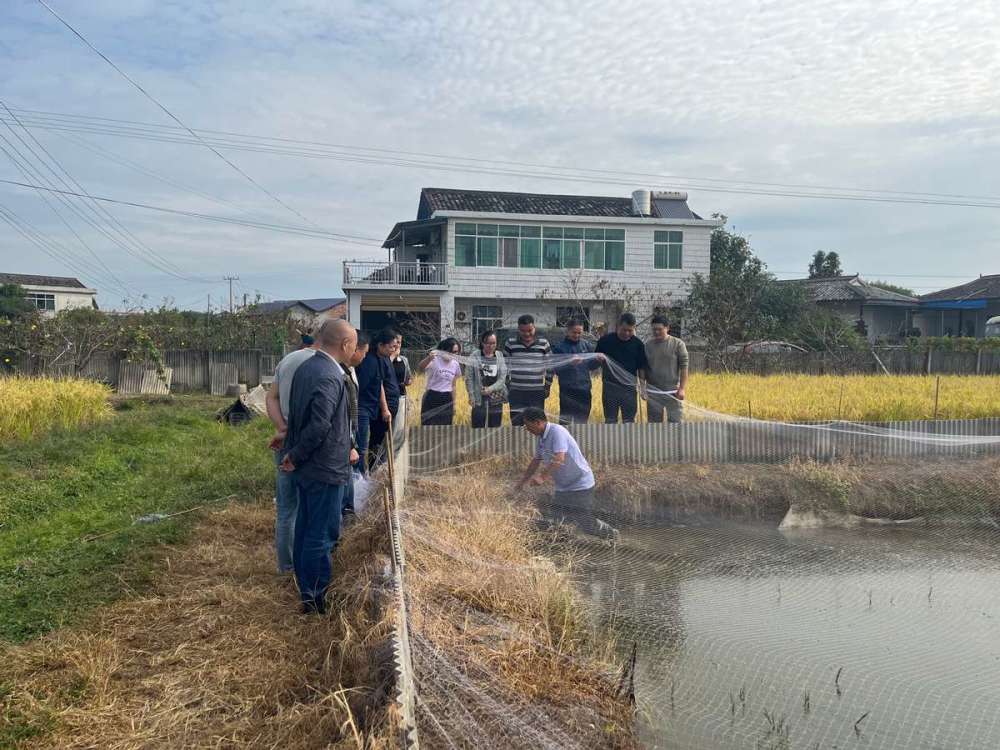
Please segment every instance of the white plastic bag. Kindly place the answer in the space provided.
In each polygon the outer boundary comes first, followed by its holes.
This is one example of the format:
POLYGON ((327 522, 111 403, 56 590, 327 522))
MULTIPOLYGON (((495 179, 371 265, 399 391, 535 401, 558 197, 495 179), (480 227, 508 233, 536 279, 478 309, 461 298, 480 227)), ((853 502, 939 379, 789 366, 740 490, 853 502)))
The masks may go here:
POLYGON ((354 498, 354 513, 361 514, 366 505, 372 490, 372 483, 369 479, 357 472, 352 472, 354 476, 353 478, 354 498))

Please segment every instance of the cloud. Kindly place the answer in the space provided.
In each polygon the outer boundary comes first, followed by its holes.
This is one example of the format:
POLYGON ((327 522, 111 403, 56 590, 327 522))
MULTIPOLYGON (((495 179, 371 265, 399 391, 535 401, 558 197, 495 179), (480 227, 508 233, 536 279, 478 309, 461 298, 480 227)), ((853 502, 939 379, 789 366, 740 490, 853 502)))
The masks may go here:
MULTIPOLYGON (((571 2, 450 2, 321 0, 278 3, 106 0, 54 6, 190 126, 394 149, 667 175, 992 195, 992 175, 982 165, 998 162, 1000 49, 993 39, 1000 12, 992 2, 877 3, 848 0, 809 4, 739 0, 729 3, 571 2)), ((798 266, 816 248, 838 249, 848 265, 864 272, 987 272, 991 241, 1000 223, 997 210, 806 201, 689 189, 694 209, 704 214, 720 211, 749 232, 772 268, 798 266)), ((167 295, 182 301, 222 291, 221 276, 237 272, 276 296, 327 296, 338 293, 340 262, 347 257, 382 257, 384 251, 115 208, 114 213, 150 246, 190 272, 221 279, 215 286, 187 284, 149 270, 85 225, 78 230, 124 277, 156 299, 167 295)), ((227 151, 246 172, 313 221, 337 231, 382 238, 395 221, 413 218, 421 185, 627 195, 632 186, 424 170, 227 151)), ((168 124, 167 118, 33 2, 0 8, 0 88, 6 101, 21 107, 168 124)), ((302 223, 202 148, 86 134, 78 137, 273 222, 302 223)), ((40 129, 34 133, 92 192, 187 210, 241 216, 238 212, 121 166, 40 129)), ((0 201, 82 256, 85 251, 35 195, 1 188, 0 201)), ((59 263, 30 252, 16 234, 0 224, 0 267, 10 271, 64 273, 59 263)), ((1 163, 0 178, 19 177, 12 165, 1 163)))

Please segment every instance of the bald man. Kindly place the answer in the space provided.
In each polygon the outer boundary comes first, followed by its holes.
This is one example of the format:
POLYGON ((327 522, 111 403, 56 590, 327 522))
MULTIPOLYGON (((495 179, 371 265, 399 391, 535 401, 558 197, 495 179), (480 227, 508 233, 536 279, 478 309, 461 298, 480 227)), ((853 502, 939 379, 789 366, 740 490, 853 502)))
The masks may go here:
POLYGON ((351 441, 350 415, 344 369, 355 352, 357 341, 356 330, 344 320, 326 320, 317 334, 317 353, 300 365, 294 374, 289 401, 288 431, 285 440, 286 453, 280 468, 291 473, 298 495, 298 503, 293 546, 293 563, 304 613, 326 613, 325 596, 332 574, 330 553, 339 538, 341 508, 346 487, 352 480, 350 465, 351 441))

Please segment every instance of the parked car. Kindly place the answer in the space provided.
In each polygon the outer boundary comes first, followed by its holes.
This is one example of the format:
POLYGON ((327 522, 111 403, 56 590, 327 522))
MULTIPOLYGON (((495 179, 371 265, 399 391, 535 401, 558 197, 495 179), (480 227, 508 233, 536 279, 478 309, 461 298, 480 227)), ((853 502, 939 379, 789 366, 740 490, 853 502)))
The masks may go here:
POLYGON ((985 330, 985 337, 1000 337, 1000 316, 994 316, 986 321, 985 330))
POLYGON ((744 354, 748 355, 769 354, 780 354, 794 352, 808 352, 805 348, 789 342, 781 341, 759 341, 755 342, 741 343, 728 346, 726 350, 727 354, 744 354))

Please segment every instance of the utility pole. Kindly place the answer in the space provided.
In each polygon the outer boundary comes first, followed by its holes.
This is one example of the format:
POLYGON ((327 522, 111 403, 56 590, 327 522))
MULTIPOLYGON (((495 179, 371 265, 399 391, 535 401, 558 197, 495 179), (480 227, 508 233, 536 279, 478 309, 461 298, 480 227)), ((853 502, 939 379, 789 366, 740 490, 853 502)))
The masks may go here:
POLYGON ((233 306, 233 282, 239 280, 239 276, 227 276, 223 279, 229 282, 229 310, 231 315, 234 311, 233 306))

